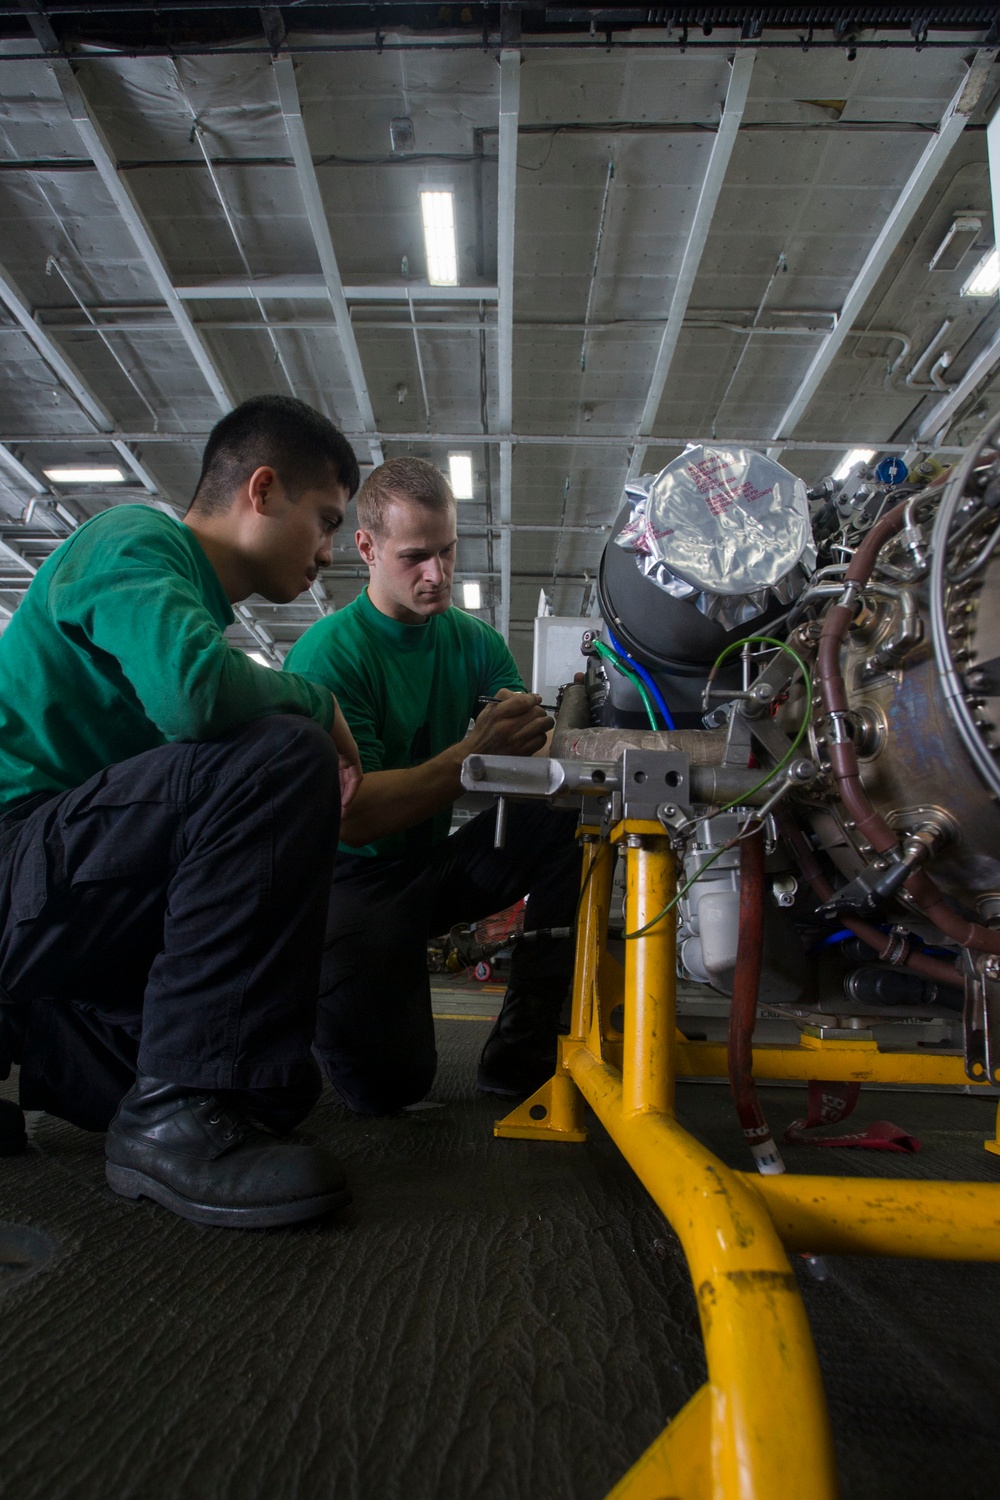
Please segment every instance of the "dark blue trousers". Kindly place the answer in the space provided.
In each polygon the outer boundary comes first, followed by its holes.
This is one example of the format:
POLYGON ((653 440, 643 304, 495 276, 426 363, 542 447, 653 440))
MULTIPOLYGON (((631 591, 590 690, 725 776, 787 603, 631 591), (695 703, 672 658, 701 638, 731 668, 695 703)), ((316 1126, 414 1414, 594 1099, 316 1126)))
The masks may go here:
MULTIPOLYGON (((363 1113, 386 1113, 422 1099, 433 1081, 437 1063, 427 962, 427 939, 448 931, 453 924, 481 920, 526 896, 525 929, 572 926, 579 892, 581 857, 574 835, 578 815, 532 802, 510 804, 504 849, 494 850, 494 813, 482 813, 428 853, 395 859, 339 855, 333 877, 315 1045, 327 1074, 350 1106, 363 1113)), ((526 997, 540 1001, 533 1009, 541 1047, 549 1046, 554 1064, 559 1014, 572 977, 574 943, 568 938, 515 944, 505 1005, 526 997)))
POLYGON ((165 745, 110 767, 71 792, 23 803, 0 820, 0 1012, 20 1074, 22 1106, 46 1110, 87 1128, 104 1129, 138 1071, 199 1090, 238 1096, 269 1124, 290 1127, 306 1114, 320 1093, 321 1075, 311 1054, 327 903, 340 814, 336 751, 328 734, 305 717, 285 715, 260 719, 213 741, 165 745))

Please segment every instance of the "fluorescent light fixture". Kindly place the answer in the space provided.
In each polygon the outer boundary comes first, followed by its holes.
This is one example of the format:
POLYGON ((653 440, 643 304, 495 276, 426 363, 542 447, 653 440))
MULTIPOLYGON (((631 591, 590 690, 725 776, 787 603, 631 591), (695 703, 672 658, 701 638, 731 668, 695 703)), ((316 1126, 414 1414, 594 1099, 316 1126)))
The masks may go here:
POLYGON ((474 498, 472 460, 471 455, 463 453, 451 453, 448 457, 451 489, 456 500, 470 500, 474 498))
POLYGON ((117 467, 100 466, 88 467, 66 467, 48 468, 44 470, 45 476, 55 482, 60 483, 101 484, 122 483, 125 477, 123 471, 117 467))
POLYGON ((847 478, 853 468, 859 464, 868 464, 875 454, 875 450, 851 449, 844 457, 833 473, 832 478, 838 482, 847 478))
POLYGON ((1000 286, 1000 251, 994 249, 981 260, 961 289, 961 296, 966 297, 990 297, 996 295, 1000 286))
POLYGON ((265 667, 273 668, 273 663, 266 658, 262 652, 256 651, 250 651, 246 653, 250 659, 265 667))
POLYGON ((454 193, 450 190, 425 189, 420 192, 422 218, 426 250, 427 276, 430 286, 458 286, 457 255, 454 210, 454 193))
POLYGON ((482 607, 481 598, 481 584, 477 581, 466 581, 462 585, 464 607, 470 611, 477 611, 482 607))

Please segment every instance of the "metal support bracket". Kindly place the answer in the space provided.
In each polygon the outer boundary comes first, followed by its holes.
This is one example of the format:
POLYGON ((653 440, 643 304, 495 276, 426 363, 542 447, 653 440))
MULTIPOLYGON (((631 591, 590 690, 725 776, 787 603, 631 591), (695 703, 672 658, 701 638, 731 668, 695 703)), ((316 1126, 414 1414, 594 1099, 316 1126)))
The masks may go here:
POLYGON ((966 1075, 971 1081, 1000 1083, 1000 957, 984 953, 971 953, 965 949, 962 958, 965 983, 965 999, 963 1015, 966 1075))
POLYGON ((587 1132, 583 1120, 583 1099, 567 1072, 557 1071, 555 1075, 531 1096, 494 1125, 494 1135, 499 1138, 560 1140, 569 1143, 581 1143, 587 1140, 587 1132))
POLYGON ((679 751, 626 748, 622 761, 621 788, 624 819, 663 823, 664 827, 675 826, 691 819, 690 761, 687 755, 679 751))

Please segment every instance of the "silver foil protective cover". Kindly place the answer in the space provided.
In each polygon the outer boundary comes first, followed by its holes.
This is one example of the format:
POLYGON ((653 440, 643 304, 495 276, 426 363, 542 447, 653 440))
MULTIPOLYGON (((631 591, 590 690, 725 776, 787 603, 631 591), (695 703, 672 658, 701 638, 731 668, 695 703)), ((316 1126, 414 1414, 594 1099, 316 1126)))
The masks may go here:
POLYGON ((690 600, 700 611, 729 630, 760 614, 773 599, 786 604, 797 596, 816 564, 805 483, 768 457, 748 449, 698 445, 690 447, 655 476, 644 477, 625 488, 633 513, 614 541, 635 555, 640 571, 671 597, 690 600))

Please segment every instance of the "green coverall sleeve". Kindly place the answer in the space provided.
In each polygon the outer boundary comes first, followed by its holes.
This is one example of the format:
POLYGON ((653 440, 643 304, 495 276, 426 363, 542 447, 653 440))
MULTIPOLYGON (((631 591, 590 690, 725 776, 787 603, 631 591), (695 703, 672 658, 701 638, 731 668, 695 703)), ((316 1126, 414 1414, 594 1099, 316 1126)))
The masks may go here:
POLYGON ((229 645, 206 604, 187 549, 180 538, 154 553, 148 548, 130 547, 93 555, 86 579, 71 576, 63 583, 57 570, 50 587, 49 607, 67 629, 79 631, 97 649, 113 659, 147 715, 169 742, 212 738, 257 718, 279 713, 299 714, 313 718, 328 730, 333 726, 334 706, 331 695, 298 675, 267 669, 229 645))

